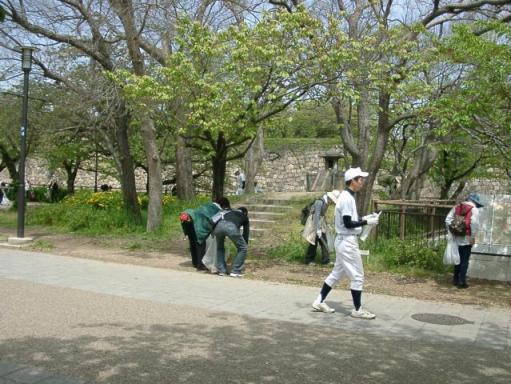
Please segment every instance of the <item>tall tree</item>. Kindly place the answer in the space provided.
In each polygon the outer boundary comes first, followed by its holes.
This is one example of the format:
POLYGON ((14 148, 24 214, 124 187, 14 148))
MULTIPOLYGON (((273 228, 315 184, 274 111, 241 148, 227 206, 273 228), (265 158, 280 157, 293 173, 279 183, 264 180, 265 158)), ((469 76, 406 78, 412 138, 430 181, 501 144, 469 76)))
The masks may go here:
POLYGON ((442 97, 435 101, 430 107, 438 122, 436 131, 438 135, 446 139, 441 146, 440 154, 430 174, 440 188, 442 198, 454 198, 462 191, 465 184, 470 178, 484 176, 488 177, 487 169, 491 169, 491 177, 510 177, 511 159, 511 95, 511 84, 509 76, 511 72, 511 49, 508 42, 511 37, 511 25, 494 22, 481 21, 466 25, 456 26, 452 35, 440 45, 440 57, 447 62, 464 69, 456 80, 456 86, 449 87, 442 97))
POLYGON ((314 56, 328 54, 321 41, 322 25, 304 11, 291 14, 282 12, 267 16, 254 25, 242 24, 220 32, 215 32, 194 22, 184 21, 176 39, 179 48, 168 59, 168 66, 160 69, 154 75, 139 78, 120 72, 119 80, 125 82, 124 89, 133 104, 140 109, 153 105, 153 110, 165 103, 169 107, 179 101, 181 108, 175 119, 181 118, 180 131, 189 141, 188 145, 209 157, 213 171, 213 197, 223 196, 226 166, 227 162, 244 156, 256 136, 257 127, 261 122, 282 111, 322 81, 314 56))
MULTIPOLYGON (((340 128, 340 136, 346 151, 352 157, 352 165, 368 169, 370 174, 361 193, 360 212, 366 212, 369 205, 372 189, 386 152, 391 131, 399 123, 412 117, 405 109, 399 107, 402 102, 401 86, 406 80, 414 76, 424 65, 425 48, 424 41, 429 40, 430 32, 473 16, 490 17, 502 21, 509 21, 507 10, 510 0, 487 0, 472 2, 435 1, 431 3, 422 3, 403 12, 399 3, 389 0, 378 3, 367 0, 337 0, 322 2, 314 7, 325 22, 329 22, 338 32, 337 37, 331 40, 331 50, 329 76, 339 80, 330 86, 328 95, 340 128)), ((283 6, 290 12, 295 12, 295 2, 269 2, 283 6)))
MULTIPOLYGON (((83 63, 83 57, 87 58, 96 71, 110 70, 126 61, 119 53, 126 35, 117 19, 111 17, 116 15, 107 0, 92 1, 87 4, 81 1, 53 0, 51 4, 34 1, 25 1, 17 3, 2 0, 0 4, 5 8, 9 27, 4 34, 6 42, 2 45, 10 48, 22 41, 32 41, 42 50, 35 61, 45 76, 60 82, 79 92, 79 87, 72 83, 68 77, 68 70, 83 63), (66 57, 68 61, 59 66, 52 58, 51 54, 60 51, 72 53, 66 57)), ((115 140, 112 146, 114 150, 113 154, 119 165, 120 178, 125 204, 134 222, 141 222, 140 208, 137 199, 132 157, 129 148, 128 132, 131 119, 130 114, 122 100, 115 100, 115 92, 112 92, 114 105, 109 105, 108 111, 112 113, 110 131, 115 140)), ((103 108, 99 107, 97 111, 102 112, 103 108)))

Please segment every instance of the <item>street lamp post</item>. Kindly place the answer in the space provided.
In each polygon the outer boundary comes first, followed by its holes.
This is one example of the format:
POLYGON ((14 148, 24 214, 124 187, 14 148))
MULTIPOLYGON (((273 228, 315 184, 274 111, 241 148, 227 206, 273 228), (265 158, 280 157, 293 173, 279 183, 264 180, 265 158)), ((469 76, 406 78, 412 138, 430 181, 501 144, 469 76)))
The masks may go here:
POLYGON ((25 201, 25 168, 26 146, 26 139, 28 127, 28 100, 29 78, 29 73, 31 69, 32 59, 32 55, 34 48, 25 46, 21 48, 22 58, 22 69, 24 73, 23 91, 22 110, 20 132, 20 157, 18 174, 19 172, 17 215, 17 238, 24 238, 25 201))

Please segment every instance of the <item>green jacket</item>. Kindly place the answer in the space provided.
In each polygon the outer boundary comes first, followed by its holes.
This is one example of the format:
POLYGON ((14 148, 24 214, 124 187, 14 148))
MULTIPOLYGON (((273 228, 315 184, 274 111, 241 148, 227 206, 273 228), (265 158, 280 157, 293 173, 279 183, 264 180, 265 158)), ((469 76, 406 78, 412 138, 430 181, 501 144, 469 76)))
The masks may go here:
POLYGON ((188 209, 184 211, 191 216, 198 243, 202 244, 209 235, 213 228, 212 224, 210 220, 221 208, 216 204, 211 202, 206 204, 202 205, 195 209, 188 209))

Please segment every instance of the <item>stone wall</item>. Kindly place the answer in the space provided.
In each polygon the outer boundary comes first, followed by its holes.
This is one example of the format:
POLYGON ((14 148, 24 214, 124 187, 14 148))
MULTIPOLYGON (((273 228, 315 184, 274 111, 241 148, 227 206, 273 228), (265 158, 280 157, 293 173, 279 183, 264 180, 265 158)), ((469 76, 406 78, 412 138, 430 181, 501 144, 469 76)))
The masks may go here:
MULTIPOLYGON (((292 145, 275 146, 271 149, 267 150, 263 157, 263 161, 256 179, 259 188, 268 192, 283 192, 306 191, 306 174, 314 174, 324 167, 324 160, 321 156, 327 152, 340 151, 340 146, 331 145, 331 140, 324 143, 310 140, 298 145, 292 145)), ((26 179, 34 186, 48 186, 52 179, 56 179, 61 187, 66 187, 66 176, 64 172, 59 170, 54 173, 49 172, 45 160, 28 158, 26 164, 26 179)), ((242 161, 229 163, 226 172, 225 190, 226 194, 233 194, 236 189, 236 177, 233 173, 238 169, 243 167, 242 161)), ((95 171, 84 171, 80 170, 77 175, 75 189, 94 187, 95 171)), ((120 183, 114 176, 98 172, 98 187, 105 183, 115 189, 120 189, 120 183)), ((196 179, 196 190, 209 193, 211 187, 211 174, 196 179)), ((136 180, 137 190, 146 191, 146 173, 140 169, 136 169, 136 180)), ((0 181, 10 182, 10 176, 5 168, 0 174, 0 181)), ((166 169, 163 173, 163 179, 170 179, 173 175, 173 169, 166 169)), ((91 163, 88 168, 94 169, 91 163)))
POLYGON ((267 151, 263 158, 263 162, 256 177, 257 184, 263 191, 274 192, 297 192, 306 191, 307 179, 306 181, 307 174, 315 174, 321 169, 325 168, 324 160, 321 156, 328 152, 340 151, 340 147, 334 146, 310 145, 306 148, 299 149, 287 148, 267 151))
MULTIPOLYGON (((65 172, 60 170, 51 173, 48 169, 46 161, 39 159, 27 158, 26 165, 25 178, 33 187, 40 186, 48 186, 51 180, 56 180, 61 187, 65 188, 67 178, 65 172)), ((77 174, 75 185, 76 189, 87 188, 94 189, 95 179, 95 171, 86 171, 80 170, 77 174)), ((115 189, 120 189, 120 183, 114 176, 98 172, 98 189, 102 184, 106 184, 115 189)), ((137 169, 135 173, 137 189, 141 191, 145 190, 146 178, 146 174, 142 169, 137 169)), ((11 183, 10 175, 5 168, 0 174, 0 181, 11 183)), ((94 168, 90 164, 89 169, 94 168)))
POLYGON ((471 180, 465 185, 464 191, 476 191, 481 194, 490 195, 502 195, 511 194, 511 180, 481 179, 474 179, 476 180, 471 180))
MULTIPOLYGON (((256 177, 257 187, 266 192, 293 192, 306 191, 307 183, 307 174, 312 176, 325 167, 324 160, 321 156, 328 152, 342 152, 341 145, 334 145, 335 141, 326 139, 309 140, 305 139, 290 143, 286 141, 279 142, 274 139, 273 143, 267 146, 259 172, 256 177)), ((58 171, 53 174, 49 172, 45 162, 28 158, 26 166, 26 179, 34 186, 47 186, 52 178, 56 179, 61 187, 65 187, 66 179, 64 172, 58 171)), ((473 180, 468 183, 464 191, 475 191, 487 195, 511 193, 511 182, 507 180, 473 180)), ((242 161, 229 163, 226 171, 225 190, 226 195, 233 194, 236 189, 236 177, 234 173, 237 169, 243 167, 242 161)), ((79 171, 77 176, 75 185, 76 189, 94 187, 95 172, 91 171, 79 171)), ((120 189, 120 183, 112 174, 108 175, 100 172, 98 176, 98 187, 105 183, 115 189, 120 189)), ((195 181, 196 191, 209 193, 211 189, 211 174, 207 174, 195 181)), ((137 190, 146 191, 146 172, 138 168, 135 173, 137 190)), ((437 197, 438 192, 431 183, 425 183, 425 187, 420 196, 437 197)), ((10 176, 5 168, 0 174, 0 181, 10 182, 10 176)), ((171 179, 174 173, 172 168, 163 170, 163 179, 171 179)), ((340 159, 338 169, 343 170, 347 164, 340 159)), ((375 191, 384 188, 375 184, 375 191)), ((88 168, 93 169, 93 163, 88 168)))

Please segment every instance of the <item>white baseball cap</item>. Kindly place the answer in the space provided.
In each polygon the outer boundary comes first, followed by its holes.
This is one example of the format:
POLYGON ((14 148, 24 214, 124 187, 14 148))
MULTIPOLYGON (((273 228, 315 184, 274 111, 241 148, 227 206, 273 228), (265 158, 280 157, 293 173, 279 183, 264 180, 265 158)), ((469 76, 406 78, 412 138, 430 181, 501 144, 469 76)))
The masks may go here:
POLYGON ((344 176, 345 182, 353 179, 359 177, 366 177, 370 174, 367 172, 363 172, 360 167, 355 167, 357 168, 350 168, 345 172, 344 176))
POLYGON ((340 191, 336 189, 326 193, 327 197, 335 204, 337 203, 337 199, 338 199, 341 193, 340 191))

